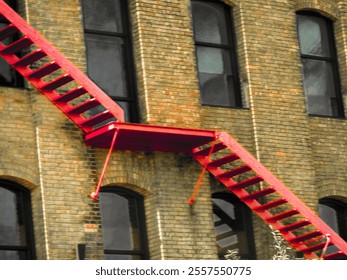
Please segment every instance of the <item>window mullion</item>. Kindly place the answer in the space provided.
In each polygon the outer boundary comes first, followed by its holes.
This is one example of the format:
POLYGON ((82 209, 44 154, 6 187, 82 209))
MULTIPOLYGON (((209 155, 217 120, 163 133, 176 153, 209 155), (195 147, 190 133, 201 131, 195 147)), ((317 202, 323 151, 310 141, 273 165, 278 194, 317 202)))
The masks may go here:
POLYGON ((335 62, 335 59, 331 57, 318 56, 303 54, 301 54, 301 58, 304 59, 320 60, 322 61, 335 62))

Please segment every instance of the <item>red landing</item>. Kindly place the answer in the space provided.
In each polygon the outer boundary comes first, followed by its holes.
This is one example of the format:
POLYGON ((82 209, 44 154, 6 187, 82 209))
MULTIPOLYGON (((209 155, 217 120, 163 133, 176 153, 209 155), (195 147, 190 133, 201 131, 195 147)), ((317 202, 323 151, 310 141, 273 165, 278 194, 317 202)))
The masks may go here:
POLYGON ((118 150, 145 151, 149 152, 154 151, 191 153, 193 148, 203 145, 212 141, 216 138, 216 131, 185 128, 168 127, 128 123, 113 122, 108 125, 95 130, 86 134, 85 139, 87 145, 99 148, 110 148, 111 142, 116 129, 118 129, 118 135, 116 140, 115 149, 118 150))

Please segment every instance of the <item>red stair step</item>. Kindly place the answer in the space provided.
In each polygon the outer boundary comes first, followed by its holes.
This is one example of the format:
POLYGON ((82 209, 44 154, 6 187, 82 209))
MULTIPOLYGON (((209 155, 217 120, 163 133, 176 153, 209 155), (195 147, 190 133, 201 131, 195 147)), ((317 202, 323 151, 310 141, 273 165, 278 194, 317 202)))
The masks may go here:
MULTIPOLYGON (((209 147, 204 149, 196 152, 193 154, 196 156, 208 156, 211 152, 212 146, 209 147)), ((221 142, 220 142, 216 144, 215 144, 213 148, 212 153, 215 153, 226 148, 226 145, 221 142)))
POLYGON ((69 74, 68 74, 66 74, 50 82, 46 83, 43 85, 39 86, 39 90, 44 91, 51 91, 56 89, 74 80, 73 79, 69 74))
POLYGON ((248 165, 245 165, 238 167, 216 176, 219 179, 226 178, 230 178, 244 173, 251 170, 251 169, 248 165))
MULTIPOLYGON (((324 243, 320 243, 316 245, 308 247, 304 249, 300 250, 300 251, 305 253, 309 253, 322 249, 326 246, 326 242, 322 242, 324 243)), ((329 241, 329 245, 332 245, 331 241, 330 243, 329 241)))
POLYGON ((296 243, 304 241, 310 239, 320 236, 322 236, 322 233, 318 230, 317 230, 297 236, 288 240, 288 242, 292 243, 296 243))
POLYGON ((299 212, 297 209, 290 209, 290 210, 283 212, 279 214, 278 214, 266 219, 267 222, 273 222, 285 219, 286 218, 293 216, 300 213, 299 212))
POLYGON ((7 25, 5 28, 4 28, 0 30, 0 41, 1 41, 12 35, 13 35, 18 32, 18 29, 12 24, 7 25))
POLYGON ((38 49, 26 55, 18 60, 14 65, 14 67, 26 66, 30 65, 35 62, 46 56, 46 53, 39 49, 38 49))
POLYGON ((61 68, 60 67, 56 62, 55 62, 51 62, 47 64, 38 69, 33 71, 29 74, 27 76, 28 79, 39 79, 61 68))
POLYGON ((65 103, 70 101, 88 92, 86 90, 84 87, 80 86, 66 93, 59 96, 55 99, 54 98, 54 102, 61 103, 65 103))
POLYGON ((267 187, 269 188, 262 189, 258 191, 256 191, 248 195, 239 198, 242 200, 250 200, 257 199, 259 198, 275 192, 275 189, 272 187, 267 187))
POLYGON ((311 223, 309 220, 305 219, 288 225, 286 225, 278 229, 281 232, 286 232, 301 228, 302 227, 312 224, 311 223))
POLYGON ((258 207, 254 208, 254 210, 260 212, 260 211, 264 211, 278 206, 281 205, 282 205, 288 202, 285 198, 282 198, 275 200, 262 205, 258 207))
POLYGON ((238 155, 234 153, 231 154, 226 156, 208 163, 208 167, 218 167, 223 165, 227 163, 230 163, 234 161, 239 159, 238 155))
POLYGON ((245 188, 252 185, 256 184, 262 181, 263 181, 263 177, 262 179, 260 176, 256 176, 251 178, 240 182, 236 184, 233 184, 226 187, 231 190, 236 189, 245 188))
POLYGON ((28 47, 34 43, 27 37, 23 37, 21 38, 9 45, 5 47, 1 50, 0 51, 2 54, 6 54, 9 55, 14 54, 28 47))
POLYGON ((91 109, 92 108, 97 106, 100 105, 100 102, 97 100, 93 98, 92 98, 78 105, 67 111, 68 114, 80 114, 86 111, 91 109))
POLYGON ((86 127, 90 127, 102 122, 113 117, 114 117, 109 111, 105 111, 99 114, 89 118, 85 121, 80 123, 81 126, 86 127))
POLYGON ((328 255, 326 255, 322 258, 325 260, 329 260, 338 259, 346 258, 347 257, 346 253, 345 255, 342 251, 338 251, 333 253, 332 253, 328 255))

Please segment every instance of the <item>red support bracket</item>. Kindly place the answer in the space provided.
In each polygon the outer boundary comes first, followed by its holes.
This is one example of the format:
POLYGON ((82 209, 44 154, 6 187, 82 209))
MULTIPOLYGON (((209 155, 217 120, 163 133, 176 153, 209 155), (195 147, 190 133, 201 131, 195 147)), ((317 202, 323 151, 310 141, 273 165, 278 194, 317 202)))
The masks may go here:
POLYGON ((117 136, 119 131, 119 129, 115 129, 110 148, 104 164, 104 166, 97 186, 95 191, 90 194, 91 198, 95 200, 97 200, 99 196, 100 188, 101 188, 104 177, 109 164, 110 159, 115 145, 117 136))
POLYGON ((320 259, 323 260, 324 258, 325 252, 326 254, 327 249, 330 244, 330 234, 326 234, 325 236, 326 240, 326 243, 322 251, 320 259))
MULTIPOLYGON (((195 202, 195 200, 200 189, 207 169, 207 161, 203 166, 203 168, 201 172, 194 188, 192 196, 188 199, 188 204, 193 205, 195 202)), ((216 136, 211 146, 207 157, 210 159, 212 152, 213 154, 214 148, 218 139, 217 136, 216 136)))

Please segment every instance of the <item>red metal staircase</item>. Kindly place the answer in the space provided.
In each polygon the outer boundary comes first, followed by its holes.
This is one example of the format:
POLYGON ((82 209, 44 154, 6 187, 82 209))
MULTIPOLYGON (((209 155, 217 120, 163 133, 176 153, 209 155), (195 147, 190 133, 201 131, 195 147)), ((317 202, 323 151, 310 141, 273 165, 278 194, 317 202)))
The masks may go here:
POLYGON ((103 123, 108 120, 124 121, 124 117, 123 110, 84 74, 67 59, 47 41, 3 1, 0 1, 0 6, 1 16, 5 18, 9 24, 0 31, 0 53, 2 57, 6 61, 54 104, 79 127, 85 132, 89 132, 103 123), (10 44, 6 44, 9 40, 10 44))
POLYGON ((305 257, 309 259, 323 258, 324 259, 334 259, 347 256, 347 243, 318 217, 318 216, 261 164, 245 149, 229 135, 225 131, 217 134, 217 142, 206 146, 202 149, 197 147, 193 151, 193 157, 204 166, 213 175, 242 201, 252 209, 257 215, 274 229, 279 231, 284 239, 293 247, 297 250, 304 253, 305 257), (323 254, 330 249, 330 254, 323 254), (211 152, 211 156, 206 156, 211 152))
POLYGON ((328 245, 333 253, 324 254, 323 259, 338 259, 347 255, 347 243, 331 229, 312 211, 227 133, 205 130, 155 126, 124 123, 123 110, 102 91, 84 74, 80 71, 30 26, 6 4, 0 0, 0 12, 2 17, 6 18, 8 25, 0 31, 0 54, 5 60, 54 104, 84 132, 86 144, 94 147, 109 148, 117 130, 115 149, 125 150, 176 152, 189 153, 213 175, 257 214, 263 220, 281 233, 283 237, 297 250, 304 253, 307 259, 319 258, 328 245), (5 44, 8 38, 12 38, 10 44, 5 44))

